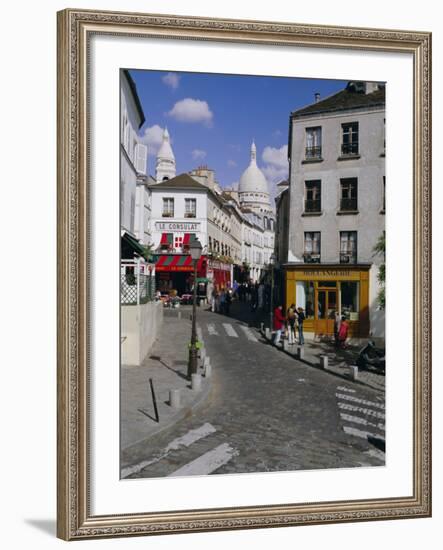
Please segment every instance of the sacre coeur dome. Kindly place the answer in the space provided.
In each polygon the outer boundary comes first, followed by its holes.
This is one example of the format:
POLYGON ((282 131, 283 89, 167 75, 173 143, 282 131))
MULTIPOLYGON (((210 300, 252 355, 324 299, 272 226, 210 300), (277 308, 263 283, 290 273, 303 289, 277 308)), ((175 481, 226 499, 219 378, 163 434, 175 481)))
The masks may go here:
POLYGON ((251 158, 249 166, 243 173, 239 182, 238 193, 260 193, 269 195, 269 191, 268 184, 264 175, 257 165, 256 160, 256 147, 253 141, 251 148, 251 158))

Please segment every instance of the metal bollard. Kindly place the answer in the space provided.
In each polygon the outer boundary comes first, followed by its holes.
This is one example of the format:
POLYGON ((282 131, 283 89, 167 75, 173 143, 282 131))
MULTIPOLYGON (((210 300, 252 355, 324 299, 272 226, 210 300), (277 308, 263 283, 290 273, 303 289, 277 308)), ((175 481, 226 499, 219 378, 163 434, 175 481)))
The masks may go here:
POLYGON ((320 367, 323 369, 327 369, 328 367, 328 356, 324 355, 321 355, 320 358, 320 367))
POLYGON ((298 346, 297 349, 297 354, 298 359, 303 359, 304 357, 304 347, 302 346, 298 346))
POLYGON ((176 409, 180 407, 180 391, 179 389, 169 390, 169 404, 172 408, 176 409))
POLYGON ((351 379, 355 381, 358 380, 358 366, 354 366, 354 365, 349 367, 350 371, 350 375, 351 379))
POLYGON ((191 377, 191 384, 192 390, 196 391, 200 391, 201 389, 201 385, 202 379, 200 374, 192 374, 191 377))

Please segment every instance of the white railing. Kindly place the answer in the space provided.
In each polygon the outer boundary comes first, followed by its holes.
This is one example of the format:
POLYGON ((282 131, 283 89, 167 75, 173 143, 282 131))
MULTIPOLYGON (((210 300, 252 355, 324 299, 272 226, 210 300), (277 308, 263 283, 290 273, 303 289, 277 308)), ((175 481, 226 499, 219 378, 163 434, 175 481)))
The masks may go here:
POLYGON ((130 305, 140 305, 154 300, 155 294, 155 266, 139 258, 132 260, 122 260, 120 274, 120 300, 121 304, 130 305))

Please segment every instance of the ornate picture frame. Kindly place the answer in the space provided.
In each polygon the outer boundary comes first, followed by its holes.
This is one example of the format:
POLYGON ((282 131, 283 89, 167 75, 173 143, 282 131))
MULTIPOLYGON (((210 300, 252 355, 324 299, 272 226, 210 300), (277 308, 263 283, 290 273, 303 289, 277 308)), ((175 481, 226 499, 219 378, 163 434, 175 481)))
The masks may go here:
POLYGON ((319 26, 285 23, 229 20, 145 14, 136 14, 69 9, 58 13, 58 372, 58 536, 64 540, 240 529, 392 519, 427 517, 431 515, 431 158, 431 34, 423 32, 319 26), (413 443, 412 494, 404 497, 248 506, 182 510, 96 515, 91 513, 90 462, 90 368, 91 324, 89 240, 91 236, 90 173, 89 50, 91 38, 96 35, 185 40, 223 43, 237 43, 379 52, 406 53, 413 57, 413 115, 414 119, 413 168, 413 278, 414 284, 413 309, 413 443))

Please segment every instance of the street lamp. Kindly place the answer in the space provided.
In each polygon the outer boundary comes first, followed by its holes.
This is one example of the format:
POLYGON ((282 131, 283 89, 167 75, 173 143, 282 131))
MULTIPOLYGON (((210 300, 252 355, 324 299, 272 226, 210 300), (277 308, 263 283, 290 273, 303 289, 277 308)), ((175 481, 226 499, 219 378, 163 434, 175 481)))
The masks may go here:
POLYGON ((274 294, 274 266, 276 262, 276 257, 274 253, 272 253, 269 260, 270 261, 271 271, 271 284, 270 305, 270 329, 271 335, 273 330, 273 326, 274 294))
POLYGON ((194 280, 193 299, 192 322, 192 327, 191 340, 189 348, 188 371, 187 375, 189 379, 191 379, 191 375, 197 373, 197 353, 196 314, 197 290, 197 265, 202 253, 202 244, 196 239, 189 244, 189 250, 194 266, 194 280))

